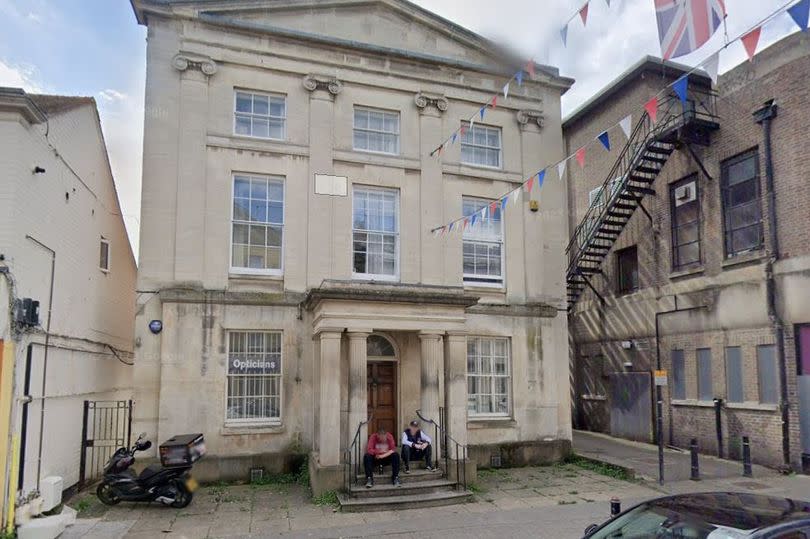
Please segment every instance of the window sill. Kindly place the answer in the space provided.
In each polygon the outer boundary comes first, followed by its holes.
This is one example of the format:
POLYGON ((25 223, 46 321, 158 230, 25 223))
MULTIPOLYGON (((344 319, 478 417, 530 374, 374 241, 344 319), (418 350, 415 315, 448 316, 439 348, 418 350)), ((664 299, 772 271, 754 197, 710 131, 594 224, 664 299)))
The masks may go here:
POLYGON ((510 428, 517 427, 517 422, 511 417, 493 417, 489 418, 483 417, 476 417, 467 419, 467 428, 472 430, 476 429, 493 428, 510 428))
POLYGON ((333 150, 333 157, 335 161, 375 165, 392 167, 410 169, 419 169, 421 165, 419 159, 411 156, 401 154, 393 154, 350 149, 336 149, 333 150))
POLYGON ((703 265, 699 264, 683 269, 677 270, 670 272, 669 277, 670 280, 677 280, 690 277, 701 275, 704 273, 705 269, 703 265))
POLYGON ((308 146, 293 143, 288 140, 283 140, 264 138, 251 137, 240 135, 216 134, 207 135, 206 146, 240 150, 252 150, 269 152, 289 155, 308 156, 309 152, 308 146))
POLYGON ((724 402, 724 407, 729 409, 748 410, 753 411, 774 412, 778 411, 779 407, 777 404, 760 403, 758 402, 748 401, 746 402, 736 403, 724 402))
POLYGON ((768 255, 763 249, 738 255, 725 259, 722 263, 722 268, 725 269, 748 264, 754 264, 766 259, 768 255))
POLYGON ((469 165, 457 162, 453 163, 447 163, 443 164, 442 169, 443 174, 452 174, 474 178, 482 178, 516 183, 520 183, 525 179, 520 171, 507 171, 501 168, 486 167, 469 165))
POLYGON ((221 427, 220 432, 221 436, 240 435, 263 434, 281 434, 286 431, 285 427, 281 421, 276 422, 248 423, 239 423, 227 422, 221 427))
POLYGON ((283 281, 284 278, 283 274, 273 273, 262 273, 242 272, 233 269, 229 271, 228 279, 251 280, 262 280, 283 281))
POLYGON ((673 399, 670 403, 674 406, 685 407, 712 408, 715 406, 714 401, 704 401, 692 399, 678 400, 673 399))
POLYGON ((367 283, 371 284, 380 282, 385 283, 399 282, 399 276, 386 276, 384 275, 380 276, 376 275, 360 274, 353 274, 352 278, 354 281, 367 283))
POLYGON ((472 290, 470 291, 480 290, 488 292, 505 292, 505 286, 503 282, 498 283, 468 282, 464 282, 462 287, 466 290, 472 290))
POLYGON ((579 397, 583 400, 588 401, 607 401, 607 397, 604 395, 593 395, 587 394, 586 395, 582 395, 579 397))

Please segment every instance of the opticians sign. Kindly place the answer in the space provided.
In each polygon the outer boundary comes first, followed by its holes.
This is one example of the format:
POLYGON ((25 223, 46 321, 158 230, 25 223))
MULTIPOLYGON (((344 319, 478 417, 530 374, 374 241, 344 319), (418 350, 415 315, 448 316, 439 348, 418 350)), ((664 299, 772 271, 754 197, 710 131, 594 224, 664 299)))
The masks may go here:
POLYGON ((276 359, 269 359, 265 360, 240 358, 230 358, 229 371, 232 374, 253 374, 278 373, 280 362, 276 359))

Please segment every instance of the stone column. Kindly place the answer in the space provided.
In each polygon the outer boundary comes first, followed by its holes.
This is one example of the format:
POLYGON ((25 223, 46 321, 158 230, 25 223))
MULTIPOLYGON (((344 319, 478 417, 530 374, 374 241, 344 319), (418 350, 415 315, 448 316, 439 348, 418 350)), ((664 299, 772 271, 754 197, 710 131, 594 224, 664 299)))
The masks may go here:
POLYGON ((340 419, 340 351, 342 330, 334 329, 320 330, 319 337, 320 341, 319 412, 318 439, 319 443, 319 463, 321 467, 339 466, 341 462, 340 419))
MULTIPOLYGON (((420 332, 421 364, 421 400, 420 405, 422 416, 436 421, 442 424, 439 415, 439 399, 440 369, 443 368, 444 354, 442 335, 436 333, 420 332)), ((423 425, 427 433, 433 438, 434 461, 440 456, 440 449, 439 445, 440 437, 431 425, 423 425)), ((441 426, 446 429, 446 424, 441 426)))
MULTIPOLYGON (((352 443, 357 428, 360 423, 368 419, 367 370, 367 341, 370 331, 360 331, 350 330, 348 334, 350 343, 349 352, 349 412, 347 445, 352 443)), ((368 428, 365 424, 361 429, 360 434, 361 454, 368 436, 368 428)))
POLYGON ((447 332, 447 356, 445 381, 446 385, 447 416, 446 421, 449 433, 459 444, 467 445, 467 388, 466 371, 467 351, 466 334, 462 332, 447 332))

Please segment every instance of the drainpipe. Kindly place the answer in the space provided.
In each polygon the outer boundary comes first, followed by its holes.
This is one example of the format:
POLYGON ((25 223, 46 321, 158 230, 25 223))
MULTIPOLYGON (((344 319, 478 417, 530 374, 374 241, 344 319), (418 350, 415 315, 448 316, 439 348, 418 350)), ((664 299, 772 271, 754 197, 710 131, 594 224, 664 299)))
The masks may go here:
POLYGON ((27 347, 24 380, 20 437, 20 459, 18 481, 18 491, 22 491, 24 484, 25 463, 27 439, 29 405, 32 401, 30 396, 31 374, 33 350, 33 343, 29 343, 27 347))
POLYGON ((780 405, 782 424, 782 441, 783 463, 787 469, 791 469, 790 454, 789 407, 787 380, 787 368, 785 355, 784 332, 784 324, 777 310, 776 285, 774 274, 774 265, 779 259, 780 254, 777 230, 777 219, 772 152, 772 120, 777 117, 777 106, 773 99, 765 102, 762 107, 753 112, 753 116, 756 122, 762 126, 764 143, 766 189, 768 201, 768 212, 770 252, 766 265, 766 283, 768 315, 771 321, 776 340, 776 349, 780 381, 780 405))

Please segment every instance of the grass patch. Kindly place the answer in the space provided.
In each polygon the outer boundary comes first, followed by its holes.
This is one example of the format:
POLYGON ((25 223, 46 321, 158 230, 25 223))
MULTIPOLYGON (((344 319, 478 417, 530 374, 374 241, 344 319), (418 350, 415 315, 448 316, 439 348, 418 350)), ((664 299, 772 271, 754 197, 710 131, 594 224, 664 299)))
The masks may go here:
POLYGON ((577 503, 577 501, 573 500, 558 500, 558 505, 572 505, 577 503))
POLYGON ((77 512, 81 514, 85 512, 92 506, 92 502, 87 498, 83 498, 77 502, 76 507, 77 512))
POLYGON ((487 488, 477 483, 470 483, 466 486, 470 491, 476 494, 482 494, 486 492, 487 492, 487 488))
POLYGON ((633 474, 624 468, 606 463, 593 461, 576 455, 572 455, 565 461, 567 465, 570 465, 619 480, 630 481, 634 479, 633 474))
POLYGON ((337 492, 333 490, 329 490, 317 496, 313 496, 312 501, 314 505, 319 506, 337 506, 339 502, 337 492))

